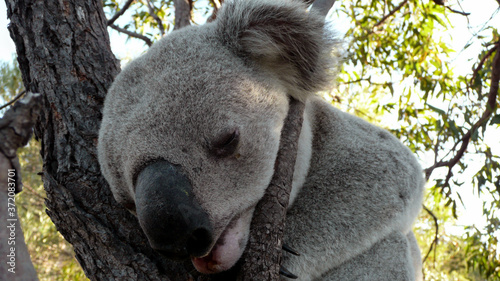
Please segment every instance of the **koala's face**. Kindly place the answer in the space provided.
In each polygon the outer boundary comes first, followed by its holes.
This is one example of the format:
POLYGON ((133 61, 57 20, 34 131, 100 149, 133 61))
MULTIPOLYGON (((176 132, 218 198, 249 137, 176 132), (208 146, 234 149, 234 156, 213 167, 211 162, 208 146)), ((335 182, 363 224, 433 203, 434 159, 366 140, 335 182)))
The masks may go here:
POLYGON ((106 101, 99 143, 100 161, 116 199, 130 209, 135 211, 152 247, 168 256, 175 258, 191 257, 196 268, 203 273, 217 272, 228 269, 239 259, 245 247, 253 210, 270 182, 278 148, 281 129, 288 107, 288 101, 283 89, 249 67, 239 58, 196 28, 192 28, 169 36, 154 46, 144 55, 128 65, 116 79, 110 90, 106 101), (183 48, 194 45, 198 48, 183 48))
POLYGON ((282 126, 288 110, 288 95, 304 100, 307 95, 321 89, 328 80, 327 70, 331 60, 330 53, 333 42, 325 39, 323 19, 306 10, 303 1, 281 0, 226 1, 215 22, 199 27, 190 27, 174 32, 154 45, 147 53, 132 62, 117 76, 106 98, 99 138, 98 150, 102 173, 106 178, 117 201, 135 213, 152 247, 163 254, 173 258, 191 258, 196 269, 203 273, 219 272, 230 268, 240 257, 246 244, 254 208, 263 195, 272 177, 282 126))

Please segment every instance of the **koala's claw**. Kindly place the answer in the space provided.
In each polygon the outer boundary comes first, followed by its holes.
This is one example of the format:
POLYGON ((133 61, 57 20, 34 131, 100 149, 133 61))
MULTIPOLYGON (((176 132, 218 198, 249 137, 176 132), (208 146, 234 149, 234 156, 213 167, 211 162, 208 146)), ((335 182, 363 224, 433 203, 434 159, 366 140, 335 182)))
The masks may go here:
MULTIPOLYGON (((280 275, 284 276, 291 279, 296 279, 299 277, 297 276, 289 271, 289 270, 282 266, 280 266, 280 272, 279 270, 280 275)), ((284 243, 282 245, 282 249, 285 251, 290 253, 296 256, 300 256, 300 255, 296 250, 292 248, 288 245, 284 243)))
POLYGON ((299 277, 295 275, 287 270, 285 267, 281 266, 280 269, 279 274, 291 279, 296 279, 299 277))
POLYGON ((300 256, 300 255, 296 250, 292 248, 288 245, 284 243, 283 242, 282 249, 285 250, 287 252, 288 252, 296 256, 300 256))

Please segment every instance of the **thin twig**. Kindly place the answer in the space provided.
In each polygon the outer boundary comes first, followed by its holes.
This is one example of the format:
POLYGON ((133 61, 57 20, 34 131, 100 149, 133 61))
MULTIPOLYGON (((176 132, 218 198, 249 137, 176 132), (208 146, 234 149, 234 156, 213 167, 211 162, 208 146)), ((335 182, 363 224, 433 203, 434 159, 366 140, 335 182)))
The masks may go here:
POLYGON ((366 37, 370 36, 371 34, 375 33, 375 29, 379 26, 383 24, 388 18, 392 16, 398 11, 405 5, 407 4, 408 0, 405 0, 402 2, 396 7, 386 15, 369 30, 365 36, 366 37))
POLYGON ((439 237, 439 226, 437 217, 433 214, 433 212, 424 205, 423 204, 423 209, 430 215, 432 216, 434 223, 435 229, 435 233, 434 240, 433 240, 427 253, 422 261, 422 263, 426 263, 425 262, 433 249, 433 248, 437 247, 437 245, 439 237))
POLYGON ((157 23, 159 27, 161 35, 162 36, 166 35, 165 34, 165 32, 162 21, 155 12, 156 8, 151 2, 150 0, 146 0, 146 1, 149 11, 150 14, 157 23))
POLYGON ((128 0, 125 4, 112 18, 107 21, 107 24, 108 26, 113 24, 119 17, 125 13, 125 12, 130 6, 134 0, 128 0))
POLYGON ((26 90, 24 90, 22 91, 16 95, 13 99, 0 107, 0 110, 3 109, 12 104, 15 102, 26 93, 26 90))
POLYGON ((469 13, 458 11, 453 9, 448 6, 445 6, 447 9, 454 13, 460 14, 464 16, 468 16, 471 14, 469 13))
POLYGON ((383 24, 387 19, 393 15, 398 11, 405 5, 407 4, 408 0, 405 0, 402 2, 390 12, 386 15, 377 23, 373 26, 372 30, 376 27, 377 27, 383 24))
POLYGON ((42 200, 46 200, 47 198, 41 195, 33 188, 25 184, 23 184, 23 188, 27 189, 28 191, 36 197, 42 200))
POLYGON ((348 81, 346 82, 339 82, 339 84, 346 85, 347 85, 358 83, 363 82, 365 81, 370 83, 368 84, 379 86, 392 86, 393 84, 392 82, 388 82, 380 83, 371 81, 371 76, 367 78, 361 78, 357 80, 348 81))
POLYGON ((122 33, 124 33, 132 37, 143 40, 149 46, 153 45, 152 44, 152 41, 147 37, 143 35, 121 28, 113 24, 112 24, 108 26, 122 33))
POLYGON ((470 15, 470 13, 462 12, 458 11, 453 9, 448 6, 445 5, 446 0, 433 0, 433 2, 437 5, 443 6, 448 9, 454 13, 456 13, 466 16, 470 15))
POLYGON ((449 197, 451 194, 451 188, 449 182, 452 176, 453 176, 452 167, 454 166, 450 167, 449 166, 447 174, 445 178, 445 180, 442 186, 442 187, 443 192, 445 187, 446 188, 449 190, 446 193, 446 197, 449 197))

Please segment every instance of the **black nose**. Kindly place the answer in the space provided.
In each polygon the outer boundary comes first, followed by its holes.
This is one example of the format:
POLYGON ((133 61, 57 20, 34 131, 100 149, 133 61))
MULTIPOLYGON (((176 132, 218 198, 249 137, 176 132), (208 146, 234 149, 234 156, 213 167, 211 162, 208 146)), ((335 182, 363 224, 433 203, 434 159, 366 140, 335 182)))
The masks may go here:
POLYGON ((152 248, 172 259, 182 259, 192 256, 201 256, 207 253, 213 240, 213 230, 207 214, 201 207, 194 196, 191 185, 187 177, 181 173, 179 168, 166 161, 160 161, 149 165, 140 172, 137 179, 135 194, 136 210, 140 224, 146 235, 152 248))

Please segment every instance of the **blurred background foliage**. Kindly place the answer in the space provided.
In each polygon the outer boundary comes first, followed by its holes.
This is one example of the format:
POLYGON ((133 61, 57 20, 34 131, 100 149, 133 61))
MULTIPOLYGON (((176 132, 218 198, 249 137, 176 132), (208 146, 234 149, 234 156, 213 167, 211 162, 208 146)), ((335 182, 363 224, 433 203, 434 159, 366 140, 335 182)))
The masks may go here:
POLYGON ((428 211, 423 210, 416 224, 415 230, 421 246, 426 280, 500 280, 500 250, 497 245, 500 234, 499 212, 500 202, 500 132, 499 128, 500 116, 496 110, 499 99, 498 86, 500 63, 496 63, 496 76, 492 78, 493 62, 500 43, 498 29, 500 22, 498 15, 500 1, 490 1, 491 10, 483 11, 479 22, 472 24, 464 5, 474 5, 474 1, 429 1, 341 1, 331 18, 346 18, 351 22, 345 35, 346 59, 339 77, 339 84, 330 94, 333 102, 342 108, 389 129, 417 154, 428 181, 424 205, 428 211), (454 27, 465 20, 466 24, 461 28, 454 27), (470 213, 474 207, 483 211, 470 213))
MULTIPOLYGON (((328 18, 343 37, 344 62, 340 68, 336 86, 323 95, 336 106, 390 130, 418 155, 428 181, 423 211, 415 226, 424 261, 425 280, 500 280, 500 250, 497 245, 500 234, 499 210, 500 206, 500 127, 500 116, 496 110, 499 100, 498 83, 500 67, 493 64, 500 42, 498 30, 500 0, 483 0, 480 4, 473 0, 433 0, 374 0, 338 0, 328 18), (467 5, 486 5, 490 8, 479 15, 479 22, 471 23, 473 15, 467 14, 467 5), (480 210, 470 218, 470 210, 475 208, 480 210), (457 42, 460 36, 467 39, 457 42), (467 22, 458 28, 460 22, 467 22)), ((57 232, 44 211, 44 193, 39 173, 42 169, 39 154, 39 144, 33 140, 20 153, 25 189, 17 200, 29 249, 41 280, 87 280, 74 258, 72 248, 57 232)), ((109 24, 112 44, 124 37, 134 48, 134 57, 146 50, 149 45, 174 29, 174 1, 158 0, 138 0, 130 1, 104 0, 103 4, 108 19, 123 13, 118 19, 109 24)), ((0 95, 5 102, 23 90, 20 74, 14 62, 1 64, 1 82, 0 95)), ((221 1, 196 0, 192 2, 191 23, 195 25, 202 24, 221 6, 221 1)), ((118 57, 125 63, 132 57, 116 52, 118 57)))

